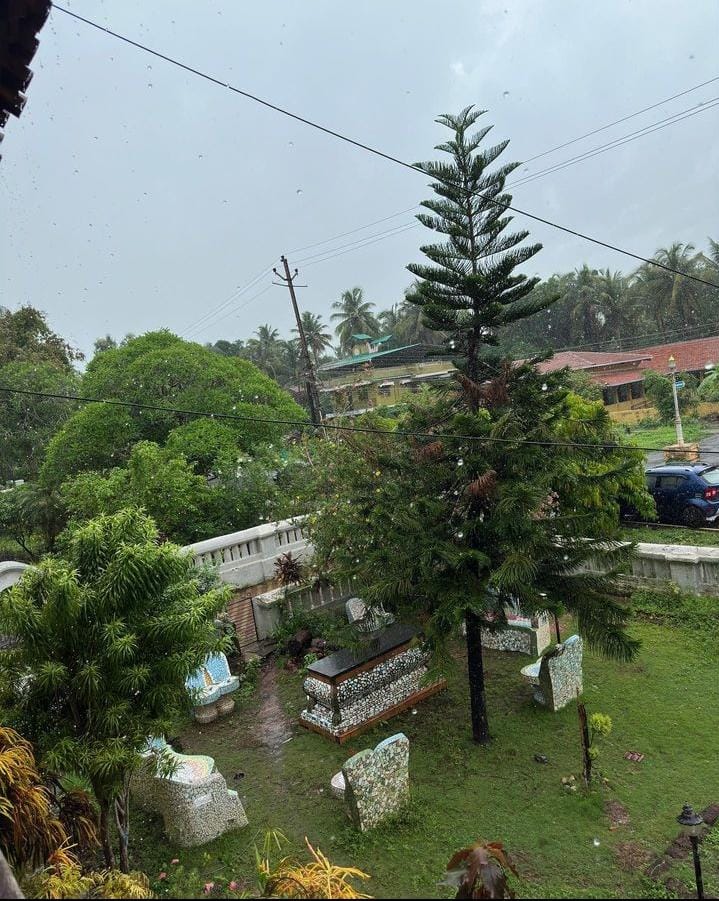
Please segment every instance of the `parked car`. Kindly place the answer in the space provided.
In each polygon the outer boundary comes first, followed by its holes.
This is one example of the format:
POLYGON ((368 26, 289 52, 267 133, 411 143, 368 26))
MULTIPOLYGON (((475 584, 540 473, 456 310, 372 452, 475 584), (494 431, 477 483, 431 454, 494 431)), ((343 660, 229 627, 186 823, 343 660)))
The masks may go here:
POLYGON ((705 463, 698 462, 691 464, 669 464, 652 467, 646 470, 647 489, 655 501, 659 520, 665 522, 677 522, 695 528, 716 522, 719 517, 719 467, 705 463))

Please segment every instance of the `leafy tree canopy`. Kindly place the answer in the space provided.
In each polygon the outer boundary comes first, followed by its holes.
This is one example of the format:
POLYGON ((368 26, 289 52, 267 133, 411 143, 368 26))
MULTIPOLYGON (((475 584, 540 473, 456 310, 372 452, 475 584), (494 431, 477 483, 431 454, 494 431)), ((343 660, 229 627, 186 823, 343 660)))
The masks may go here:
MULTIPOLYGON (((197 344, 185 342, 165 330, 144 335, 96 355, 89 364, 83 380, 83 392, 86 396, 222 414, 244 415, 252 419, 305 420, 306 414, 278 385, 246 360, 221 356, 197 344)), ((108 468, 123 461, 132 442, 144 439, 163 444, 173 430, 194 421, 193 415, 143 409, 94 407, 90 405, 74 415, 51 442, 43 472, 46 477, 59 480, 83 470, 108 468), (103 409, 112 428, 103 424, 103 409), (118 438, 111 440, 115 430, 118 438)), ((291 430, 291 426, 260 422, 223 420, 234 436, 238 449, 250 452, 259 444, 276 441, 291 430)))
POLYGON ((191 560, 174 545, 161 542, 152 520, 133 508, 118 513, 97 518, 63 536, 62 555, 47 558, 27 572, 19 584, 0 595, 0 633, 18 636, 17 647, 1 655, 0 668, 10 684, 25 686, 16 698, 27 734, 40 750, 42 765, 53 772, 78 773, 90 782, 101 809, 101 831, 107 866, 113 863, 110 829, 111 813, 115 812, 121 839, 121 863, 126 871, 129 829, 128 784, 149 736, 170 733, 179 714, 189 706, 184 681, 209 652, 225 647, 212 624, 227 600, 224 590, 200 594, 191 560))
MULTIPOLYGON (((675 415, 671 377, 647 369, 644 375, 644 389, 647 397, 658 411, 661 421, 665 423, 673 423, 675 415)), ((677 381, 684 381, 684 387, 678 390, 677 396, 681 413, 690 415, 695 412, 699 401, 699 396, 697 390, 697 380, 694 376, 684 373, 677 373, 677 381)))
POLYGON ((45 314, 29 305, 19 307, 15 312, 0 306, 0 368, 11 361, 40 362, 53 363, 61 367, 70 368, 73 361, 82 359, 83 355, 61 337, 52 331, 45 318, 45 314))
POLYGON ((644 486, 642 454, 625 448, 606 449, 618 440, 602 403, 588 401, 561 388, 562 373, 540 376, 530 367, 506 368, 502 375, 480 387, 467 383, 431 406, 415 409, 400 424, 400 430, 436 432, 436 440, 406 441, 390 434, 345 437, 326 449, 323 465, 315 467, 322 487, 313 487, 313 496, 324 498, 309 524, 319 559, 342 579, 349 579, 363 597, 409 615, 425 616, 432 642, 439 648, 472 610, 483 621, 488 613, 502 620, 504 603, 513 598, 526 612, 568 610, 577 615, 580 633, 603 653, 627 659, 636 651, 636 644, 625 631, 626 609, 611 600, 612 578, 578 572, 590 560, 611 574, 630 552, 619 540, 619 507, 624 501, 650 516, 653 508, 644 486), (463 394, 480 391, 477 409, 463 394), (572 442, 588 444, 589 448, 571 447, 572 442), (475 436, 473 442, 455 436, 475 436), (532 442, 551 442, 549 448, 532 442))
MULTIPOLYGON (((76 407, 73 403, 61 399, 37 397, 0 391, 0 482, 21 478, 27 481, 35 477, 40 467, 48 443, 52 436, 72 414, 76 407)), ((71 394, 77 391, 79 384, 79 375, 68 366, 63 366, 56 362, 21 360, 17 359, 0 366, 0 385, 11 388, 55 394, 71 394)))
MULTIPOLYGON (((155 521, 162 536, 183 544, 257 525, 260 521, 283 517, 293 511, 291 498, 286 489, 293 485, 292 466, 287 466, 272 449, 262 448, 256 458, 224 457, 221 452, 210 460, 210 465, 217 468, 218 478, 209 484, 205 474, 198 474, 198 466, 178 452, 178 444, 172 441, 164 448, 154 443, 141 441, 132 448, 126 465, 103 472, 82 472, 64 483, 60 492, 70 517, 76 521, 88 520, 103 513, 119 512, 129 504, 143 508, 155 521), (273 473, 287 470, 280 485, 273 477, 273 473)), ((190 435, 200 446, 201 432, 190 435)), ((210 432, 210 440, 219 436, 210 432)))

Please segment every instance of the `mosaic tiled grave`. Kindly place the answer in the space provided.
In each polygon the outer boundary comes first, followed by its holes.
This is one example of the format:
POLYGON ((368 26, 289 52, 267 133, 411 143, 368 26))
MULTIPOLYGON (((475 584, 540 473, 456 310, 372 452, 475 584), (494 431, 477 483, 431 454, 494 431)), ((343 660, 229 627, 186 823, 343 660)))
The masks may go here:
POLYGON ((574 700, 583 690, 583 674, 582 670, 583 644, 580 635, 573 635, 544 655, 535 663, 522 668, 521 674, 534 688, 534 697, 537 702, 553 711, 558 711, 574 700))
POLYGON ((409 801, 409 740, 403 733, 399 733, 379 743, 375 749, 365 749, 347 760, 342 769, 345 782, 344 799, 346 810, 354 826, 361 831, 370 829, 401 810, 409 801))
POLYGON ((369 641, 358 651, 342 650, 310 665, 304 687, 309 703, 300 716, 300 724, 341 743, 380 720, 386 719, 446 687, 446 680, 441 678, 429 683, 426 678, 430 656, 428 651, 416 642, 417 630, 409 626, 394 624, 369 641))
POLYGON ((236 791, 228 789, 225 778, 216 769, 214 758, 203 755, 185 755, 177 753, 162 739, 152 739, 148 744, 143 763, 132 779, 132 793, 139 804, 161 814, 167 835, 171 842, 185 848, 205 844, 231 829, 245 827, 248 822, 244 809, 236 791), (171 775, 162 775, 164 759, 172 761, 174 769, 171 775))

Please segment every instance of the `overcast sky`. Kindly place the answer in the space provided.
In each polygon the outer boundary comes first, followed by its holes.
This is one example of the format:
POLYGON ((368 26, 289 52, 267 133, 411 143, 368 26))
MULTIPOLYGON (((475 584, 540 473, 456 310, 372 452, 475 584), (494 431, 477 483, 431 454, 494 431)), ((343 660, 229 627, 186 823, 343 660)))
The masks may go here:
MULTIPOLYGON (((54 10, 42 33, 27 105, 21 119, 8 122, 0 166, 0 305, 32 304, 46 311, 54 328, 88 353, 98 335, 136 333, 165 326, 200 342, 245 337, 266 321, 288 334, 293 323, 286 290, 271 286, 269 274, 218 311, 214 310, 286 252, 301 271, 300 306, 325 316, 343 290, 358 284, 381 309, 399 300, 410 278, 404 266, 419 257, 421 226, 357 247, 346 245, 412 222, 411 212, 308 250, 293 251, 409 209, 428 195, 424 177, 358 150, 184 72, 54 10)), ((661 0, 467 0, 442 3, 425 0, 319 0, 246 2, 242 0, 64 0, 64 6, 248 91, 411 162, 430 158, 444 134, 433 118, 471 103, 485 109, 495 139, 512 139, 503 159, 522 160, 718 75, 719 2, 706 0, 683 4, 661 0)), ((707 234, 719 239, 719 112, 719 106, 514 190, 515 204, 646 256, 676 239, 704 246, 707 234)), ((583 263, 629 271, 634 265, 627 258, 536 223, 528 226, 545 249, 530 262, 529 274, 571 269, 583 263)), ((719 95, 717 82, 528 165, 525 176, 719 95)))

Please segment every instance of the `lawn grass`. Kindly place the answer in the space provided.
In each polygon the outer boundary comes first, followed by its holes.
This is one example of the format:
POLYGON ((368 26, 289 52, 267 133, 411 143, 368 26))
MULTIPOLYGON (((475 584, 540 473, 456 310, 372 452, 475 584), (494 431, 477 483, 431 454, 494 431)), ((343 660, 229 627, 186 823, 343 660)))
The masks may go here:
POLYGON ((655 528, 639 525, 635 527, 627 527, 622 530, 622 535, 625 540, 658 544, 676 544, 696 546, 719 546, 719 528, 709 531, 664 527, 655 528))
MULTIPOLYGON (((660 449, 676 443, 676 433, 674 425, 648 424, 641 423, 635 426, 620 427, 620 432, 628 443, 640 446, 660 449)), ((707 436, 710 430, 705 422, 697 420, 688 420, 683 423, 683 432, 686 443, 698 441, 707 436)))
MULTIPOLYGON (((580 771, 577 716, 573 705, 556 715, 536 707, 518 671, 528 658, 514 654, 488 651, 486 665, 492 746, 482 749, 470 741, 465 656, 460 644, 455 649, 456 666, 449 674, 449 690, 422 703, 416 713, 399 716, 341 748, 318 735, 293 726, 293 738, 274 756, 263 746, 256 727, 259 696, 227 718, 207 726, 188 725, 181 737, 184 751, 211 754, 231 787, 238 788, 251 824, 245 830, 229 833, 205 847, 188 851, 169 846, 156 817, 135 812, 131 863, 155 878, 161 870, 170 878, 152 885, 160 897, 203 896, 203 883, 215 881, 218 896, 233 878, 253 891, 254 845, 270 827, 282 830, 289 840, 287 852, 305 857, 302 838, 306 835, 338 864, 359 866, 373 877, 362 889, 377 897, 450 897, 451 891, 435 887, 452 852, 479 838, 503 841, 517 863, 521 878, 515 884, 519 897, 636 897, 647 892, 640 870, 629 872, 620 865, 616 847, 622 842, 656 857, 677 833, 675 818, 685 800, 700 808, 719 799, 719 758, 716 753, 716 724, 719 718, 718 659, 684 630, 637 621, 631 631, 643 641, 639 658, 629 665, 605 661, 593 653, 585 654, 585 699, 589 710, 610 714, 615 728, 602 743, 598 768, 608 781, 589 795, 566 793, 560 778, 580 771), (329 789, 329 780, 349 755, 401 730, 411 739, 412 806, 396 821, 362 836, 353 831, 329 789), (602 806, 609 799, 621 801, 632 823, 612 831, 602 806), (647 758, 637 765, 622 758, 626 750, 642 751, 647 758), (549 757, 547 766, 534 762, 535 752, 549 757), (232 779, 237 770, 247 774, 239 782, 232 779), (181 860, 180 868, 169 863, 175 856, 181 860)), ((304 703, 300 675, 282 672, 279 681, 280 697, 293 724, 304 703)))

